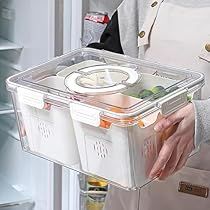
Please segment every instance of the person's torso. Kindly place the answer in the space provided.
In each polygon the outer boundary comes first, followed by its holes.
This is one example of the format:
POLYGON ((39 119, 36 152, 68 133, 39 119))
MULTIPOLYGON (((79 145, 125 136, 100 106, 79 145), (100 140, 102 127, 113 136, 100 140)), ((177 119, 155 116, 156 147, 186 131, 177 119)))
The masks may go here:
POLYGON ((149 11, 144 23, 143 27, 140 31, 144 30, 144 31, 148 37, 148 43, 145 44, 145 37, 139 38, 139 47, 145 45, 144 59, 150 60, 164 64, 185 68, 196 71, 201 72, 205 75, 205 82, 206 84, 202 92, 202 97, 206 98, 210 96, 210 89, 208 89, 208 84, 210 84, 210 22, 209 24, 210 16, 210 0, 208 5, 206 4, 196 7, 196 5, 192 6, 188 5, 180 5, 165 1, 160 0, 158 3, 160 5, 159 9, 153 12, 154 9, 151 5, 148 9, 149 11), (151 22, 151 18, 154 19, 152 25, 147 22, 151 22))

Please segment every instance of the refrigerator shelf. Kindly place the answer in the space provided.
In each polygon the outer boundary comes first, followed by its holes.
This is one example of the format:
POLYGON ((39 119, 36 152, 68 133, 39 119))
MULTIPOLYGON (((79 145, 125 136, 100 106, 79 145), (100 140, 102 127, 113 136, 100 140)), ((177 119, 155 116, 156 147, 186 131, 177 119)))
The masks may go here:
POLYGON ((33 201, 28 197, 24 195, 20 192, 15 189, 15 188, 4 181, 2 180, 4 179, 0 178, 0 209, 3 209, 7 207, 12 207, 21 206, 27 204, 31 206, 32 204, 33 206, 33 201))
POLYGON ((8 114, 6 115, 0 115, 0 133, 2 136, 2 133, 11 137, 12 139, 20 141, 19 140, 19 135, 17 127, 15 115, 13 114, 8 114))
POLYGON ((5 103, 0 103, 0 115, 9 114, 15 113, 14 112, 14 110, 11 104, 5 103))
POLYGON ((22 49, 22 47, 14 43, 9 41, 10 40, 3 39, 1 36, 0 39, 0 51, 7 50, 17 50, 22 49))

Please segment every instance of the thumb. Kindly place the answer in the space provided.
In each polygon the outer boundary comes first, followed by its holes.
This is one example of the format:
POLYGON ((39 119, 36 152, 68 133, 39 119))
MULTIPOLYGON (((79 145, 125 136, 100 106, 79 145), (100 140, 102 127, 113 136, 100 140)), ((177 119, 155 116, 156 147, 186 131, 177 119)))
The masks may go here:
POLYGON ((160 132, 167 129, 172 126, 180 122, 181 120, 182 122, 183 117, 181 117, 179 112, 176 112, 171 115, 167 117, 162 119, 155 125, 154 129, 156 132, 160 132))

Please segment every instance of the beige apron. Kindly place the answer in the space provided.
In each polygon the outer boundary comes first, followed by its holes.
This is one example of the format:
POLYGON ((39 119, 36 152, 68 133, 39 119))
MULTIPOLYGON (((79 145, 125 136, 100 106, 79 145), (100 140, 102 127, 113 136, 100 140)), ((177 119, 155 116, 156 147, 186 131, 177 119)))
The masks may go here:
MULTIPOLYGON (((181 67, 185 67, 205 74, 206 85, 201 97, 206 98, 210 96, 210 66, 210 33, 210 1, 203 5, 181 5, 166 0, 154 0, 149 6, 145 20, 142 27, 139 32, 138 44, 140 55, 144 54, 144 58, 150 60, 163 64, 181 67), (144 49, 143 54, 142 49, 144 49)), ((110 191, 108 194, 104 210, 192 210, 206 210, 210 209, 210 196, 206 194, 204 197, 199 197, 203 192, 207 192, 210 187, 210 146, 206 143, 201 146, 200 152, 189 159, 187 166, 175 175, 163 182, 155 181, 138 191, 134 192, 128 192, 111 187, 110 191), (188 183, 186 191, 188 193, 179 192, 179 188, 183 182, 188 183), (190 194, 190 189, 192 192, 194 195, 190 194)))
POLYGON ((138 42, 139 47, 145 46, 144 59, 151 60, 163 64, 176 66, 202 72, 205 76, 206 86, 203 91, 203 98, 208 98, 210 95, 210 91, 207 85, 210 85, 210 69, 209 71, 210 53, 205 48, 210 42, 210 27, 209 23, 210 17, 210 0, 208 7, 202 7, 198 8, 194 7, 186 7, 173 4, 165 0, 157 0, 157 5, 153 7, 150 6, 144 23, 140 31, 140 35, 146 34, 141 38, 139 35, 138 42))

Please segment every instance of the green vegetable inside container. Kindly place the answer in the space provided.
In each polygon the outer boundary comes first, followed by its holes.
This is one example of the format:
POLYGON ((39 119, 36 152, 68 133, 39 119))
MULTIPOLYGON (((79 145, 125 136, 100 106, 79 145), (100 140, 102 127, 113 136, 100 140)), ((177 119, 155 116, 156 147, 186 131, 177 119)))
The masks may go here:
POLYGON ((188 101, 191 102, 193 98, 191 98, 193 97, 188 95, 187 98, 188 101))
POLYGON ((137 93, 130 93, 132 94, 127 94, 132 97, 139 98, 139 94, 137 93))
POLYGON ((166 89, 162 86, 156 86, 152 88, 151 91, 155 94, 156 94, 165 90, 166 89))
POLYGON ((156 86, 151 89, 151 90, 154 94, 153 99, 157 99, 163 97, 168 94, 168 93, 163 86, 156 86))
POLYGON ((146 98, 154 94, 153 93, 151 90, 149 90, 145 89, 141 91, 140 92, 138 95, 139 98, 142 99, 146 98))

